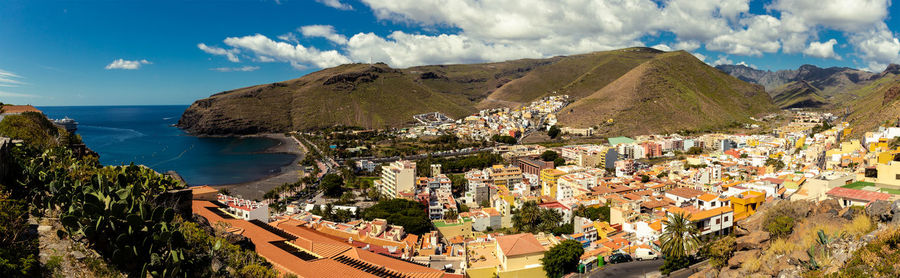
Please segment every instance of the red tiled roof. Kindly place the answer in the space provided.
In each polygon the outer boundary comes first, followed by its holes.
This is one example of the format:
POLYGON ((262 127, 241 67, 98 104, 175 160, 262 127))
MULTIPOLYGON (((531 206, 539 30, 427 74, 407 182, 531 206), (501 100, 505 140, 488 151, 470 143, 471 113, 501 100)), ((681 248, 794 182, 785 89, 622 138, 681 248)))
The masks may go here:
POLYGON ((697 197, 704 194, 705 192, 698 190, 690 188, 684 187, 677 187, 664 191, 667 193, 684 198, 690 199, 691 198, 697 197))
POLYGON ((845 188, 841 187, 837 187, 830 190, 826 193, 827 195, 842 198, 848 199, 865 201, 869 202, 877 200, 888 200, 891 195, 886 193, 877 192, 855 189, 845 188))

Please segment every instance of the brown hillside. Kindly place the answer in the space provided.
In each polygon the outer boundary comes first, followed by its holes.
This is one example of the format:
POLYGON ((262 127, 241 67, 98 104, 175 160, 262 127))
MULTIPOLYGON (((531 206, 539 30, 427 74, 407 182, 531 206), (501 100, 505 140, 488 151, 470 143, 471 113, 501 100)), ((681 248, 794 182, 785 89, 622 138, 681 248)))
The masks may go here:
MULTIPOLYGON (((852 101, 848 108, 850 113, 847 118, 853 128, 852 137, 859 137, 865 132, 874 130, 878 126, 895 124, 900 117, 900 90, 900 75, 887 74, 868 85, 849 93, 858 97, 858 98, 852 101)), ((842 109, 834 111, 839 115, 843 113, 842 109)))
POLYGON ((611 136, 644 134, 658 132, 674 132, 682 130, 696 130, 711 129, 748 121, 750 116, 776 110, 771 100, 761 86, 746 83, 706 65, 687 52, 680 51, 660 55, 636 67, 618 79, 587 97, 578 101, 559 114, 562 125, 581 127, 598 126, 600 133, 611 136), (612 119, 612 124, 604 124, 608 119, 612 119))
POLYGON ((618 50, 606 51, 558 58, 554 63, 535 69, 524 76, 506 84, 494 92, 484 101, 479 104, 479 108, 487 108, 499 106, 514 107, 550 94, 555 91, 560 94, 566 94, 576 98, 581 98, 589 95, 617 79, 635 67, 664 52, 649 48, 629 48, 618 50))
POLYGON ((384 64, 350 64, 321 70, 296 79, 227 91, 197 101, 186 110, 179 122, 179 126, 194 134, 244 134, 308 130, 337 125, 348 125, 369 128, 396 127, 411 123, 415 114, 438 111, 454 118, 460 118, 487 107, 516 107, 552 93, 567 94, 577 99, 584 98, 573 106, 574 116, 566 117, 573 125, 596 125, 606 120, 597 113, 619 112, 603 116, 616 118, 648 116, 648 111, 665 117, 674 123, 658 126, 630 124, 625 119, 615 128, 633 133, 664 128, 698 129, 736 121, 746 121, 748 115, 771 109, 771 100, 757 95, 756 87, 725 75, 684 52, 667 53, 647 48, 631 48, 580 55, 479 64, 422 66, 403 69, 393 69, 384 64), (692 109, 704 109, 703 113, 681 113, 692 109), (617 99, 616 105, 601 101, 608 98, 617 99), (716 117, 695 117, 698 115, 720 115, 716 117), (620 94, 637 90, 638 94, 620 94), (755 99, 756 103, 747 103, 746 99, 755 99))

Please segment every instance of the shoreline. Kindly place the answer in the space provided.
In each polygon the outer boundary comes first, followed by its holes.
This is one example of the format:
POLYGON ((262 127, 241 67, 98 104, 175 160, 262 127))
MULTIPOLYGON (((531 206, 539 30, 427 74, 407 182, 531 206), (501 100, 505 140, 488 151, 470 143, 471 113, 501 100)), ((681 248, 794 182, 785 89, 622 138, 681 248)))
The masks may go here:
POLYGON ((262 153, 285 153, 295 155, 295 159, 289 163, 278 168, 277 171, 258 179, 241 183, 214 185, 208 185, 218 190, 227 189, 235 196, 240 196, 245 199, 261 199, 266 192, 285 183, 292 183, 297 182, 300 178, 301 166, 298 164, 303 160, 305 153, 294 139, 281 133, 266 133, 268 134, 248 135, 244 135, 247 137, 264 137, 277 140, 280 143, 259 152, 262 153))

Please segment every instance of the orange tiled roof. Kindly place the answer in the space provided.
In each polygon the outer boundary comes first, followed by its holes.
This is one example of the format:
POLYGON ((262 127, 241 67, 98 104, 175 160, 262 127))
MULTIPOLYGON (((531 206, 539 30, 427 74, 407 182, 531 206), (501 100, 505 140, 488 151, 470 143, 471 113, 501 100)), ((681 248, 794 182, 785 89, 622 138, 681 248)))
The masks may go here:
POLYGON ((718 198, 717 196, 707 193, 698 197, 698 199, 708 202, 712 201, 718 198))
POLYGON ((523 234, 501 236, 496 238, 496 240, 500 247, 502 252, 507 256, 511 256, 536 253, 542 253, 546 251, 531 233, 521 233, 523 234))
POLYGON ((350 258, 371 266, 381 266, 387 271, 404 274, 412 278, 436 278, 445 275, 441 271, 380 255, 354 247, 338 238, 301 226, 302 221, 287 218, 268 224, 298 238, 290 242, 320 258, 305 261, 275 245, 275 243, 287 241, 288 239, 274 233, 270 229, 266 229, 250 222, 238 219, 226 219, 214 212, 218 206, 209 201, 195 200, 192 203, 192 211, 204 217, 212 224, 223 222, 228 223, 233 227, 243 229, 241 234, 252 240, 255 245, 254 251, 267 260, 276 268, 303 277, 379 277, 374 273, 367 272, 363 269, 340 261, 350 258))
POLYGON ((215 193, 219 191, 209 186, 204 185, 202 186, 196 186, 189 188, 192 190, 192 194, 196 195, 201 194, 215 193))

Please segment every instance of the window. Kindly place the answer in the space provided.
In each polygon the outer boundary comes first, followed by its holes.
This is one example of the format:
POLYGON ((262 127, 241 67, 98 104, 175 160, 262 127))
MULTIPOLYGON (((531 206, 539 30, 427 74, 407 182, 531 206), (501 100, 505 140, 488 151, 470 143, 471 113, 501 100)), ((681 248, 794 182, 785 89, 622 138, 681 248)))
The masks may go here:
POLYGON ((895 179, 900 180, 900 174, 896 174, 895 177, 895 179))
POLYGON ((711 206, 715 207, 716 206, 716 202, 714 200, 711 204, 711 206))
POLYGON ((725 216, 724 219, 724 221, 727 221, 725 222, 729 221, 729 217, 727 216, 725 216))
POLYGON ((721 219, 716 219, 716 224, 720 224, 721 222, 720 223, 721 219))

